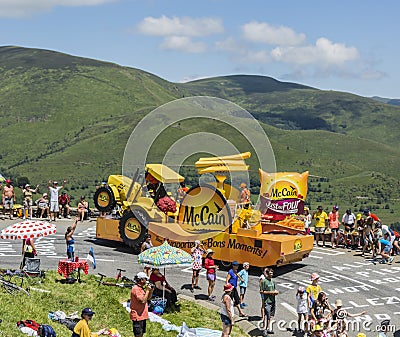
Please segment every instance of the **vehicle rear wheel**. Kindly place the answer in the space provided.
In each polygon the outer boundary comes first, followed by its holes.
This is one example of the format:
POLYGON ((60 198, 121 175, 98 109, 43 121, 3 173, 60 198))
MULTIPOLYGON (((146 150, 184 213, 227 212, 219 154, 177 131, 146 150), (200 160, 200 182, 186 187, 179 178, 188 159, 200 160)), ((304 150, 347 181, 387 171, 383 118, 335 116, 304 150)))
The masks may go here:
POLYGON ((94 204, 97 209, 102 212, 110 212, 115 207, 116 203, 116 202, 112 189, 107 184, 106 186, 102 186, 97 189, 94 195, 94 204))
POLYGON ((125 213, 120 220, 119 225, 119 231, 121 239, 123 240, 125 244, 132 248, 135 254, 139 254, 141 250, 141 246, 146 237, 149 219, 146 213, 142 211, 134 210, 134 212, 130 211, 125 213), (140 214, 134 214, 138 212, 140 214), (141 218, 141 221, 137 220, 141 218))

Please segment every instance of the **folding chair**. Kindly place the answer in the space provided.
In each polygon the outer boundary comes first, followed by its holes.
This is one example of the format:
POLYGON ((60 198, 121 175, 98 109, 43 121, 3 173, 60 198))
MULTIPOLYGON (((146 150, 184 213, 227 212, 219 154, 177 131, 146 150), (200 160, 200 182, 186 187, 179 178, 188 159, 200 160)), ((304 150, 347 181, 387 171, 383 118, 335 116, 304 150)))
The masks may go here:
POLYGON ((44 277, 45 275, 44 271, 41 271, 40 268, 40 259, 38 258, 25 258, 25 265, 22 271, 29 277, 44 277))

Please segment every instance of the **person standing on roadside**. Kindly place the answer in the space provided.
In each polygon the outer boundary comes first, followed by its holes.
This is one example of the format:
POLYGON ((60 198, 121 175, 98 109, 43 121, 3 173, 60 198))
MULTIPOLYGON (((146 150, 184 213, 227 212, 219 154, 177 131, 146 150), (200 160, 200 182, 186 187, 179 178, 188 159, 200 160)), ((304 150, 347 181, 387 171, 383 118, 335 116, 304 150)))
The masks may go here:
POLYGON ((234 288, 231 283, 229 283, 224 285, 224 295, 223 293, 222 298, 221 313, 220 313, 222 324, 222 333, 221 337, 229 337, 233 326, 234 324, 234 304, 232 299, 231 294, 234 288))
POLYGON ((334 205, 332 210, 329 214, 328 217, 329 221, 329 225, 331 232, 331 248, 337 248, 337 235, 339 228, 339 217, 338 206, 334 205))
POLYGON ((268 334, 273 333, 269 327, 271 319, 275 316, 276 306, 276 296, 280 293, 276 290, 274 281, 272 280, 273 272, 273 268, 266 268, 266 278, 262 279, 260 293, 264 295, 263 303, 264 307, 266 321, 265 325, 264 336, 268 336, 268 334))
POLYGON ((75 257, 74 255, 75 247, 75 241, 73 237, 73 235, 77 226, 77 223, 79 219, 77 216, 74 220, 73 225, 68 227, 67 228, 65 235, 65 237, 67 249, 66 248, 67 257, 69 260, 74 261, 75 257))
POLYGON ((304 207, 304 213, 302 218, 304 223, 305 233, 308 235, 310 235, 310 228, 312 220, 312 217, 310 213, 309 214, 309 209, 308 207, 304 207))
POLYGON ((24 205, 23 212, 23 219, 26 219, 26 213, 28 210, 28 218, 31 219, 32 219, 32 212, 33 198, 33 193, 37 193, 39 185, 37 185, 35 189, 31 189, 29 184, 26 184, 22 191, 24 199, 23 200, 23 207, 24 205))
POLYGON ((133 332, 135 337, 142 337, 146 331, 146 321, 148 318, 148 306, 147 301, 151 298, 153 291, 153 287, 147 284, 148 276, 143 272, 139 272, 135 277, 135 285, 132 287, 130 299, 130 318, 132 321, 133 328, 133 332))
POLYGON ((355 229, 356 221, 356 216, 352 213, 351 209, 347 209, 345 214, 343 215, 342 220, 342 224, 345 228, 346 239, 350 238, 351 242, 352 248, 354 247, 354 237, 353 233, 355 229))
MULTIPOLYGON (((152 248, 153 246, 151 239, 151 235, 149 234, 147 234, 144 241, 141 246, 141 252, 143 252, 148 249, 152 248)), ((143 270, 146 274, 149 278, 152 272, 151 267, 151 266, 145 264, 143 270)))
POLYGON ((22 251, 23 259, 21 263, 21 270, 25 266, 26 258, 34 258, 37 254, 37 253, 33 238, 26 238, 28 239, 24 239, 22 245, 22 251))
POLYGON ((232 293, 232 297, 234 302, 234 306, 238 309, 240 318, 241 317, 247 317, 247 315, 243 313, 243 312, 240 306, 240 298, 237 290, 238 282, 239 279, 242 280, 238 274, 238 270, 239 264, 236 260, 232 262, 232 267, 228 272, 226 279, 226 283, 230 283, 233 287, 232 293))
POLYGON ((239 283, 240 295, 240 306, 242 309, 246 307, 247 307, 247 305, 244 301, 244 299, 248 284, 248 271, 250 267, 249 262, 244 262, 243 264, 243 268, 238 274, 238 275, 240 279, 239 283))
POLYGON ((313 218, 316 220, 315 225, 315 231, 316 245, 319 246, 319 240, 322 240, 323 244, 322 246, 325 246, 325 229, 328 223, 328 216, 324 210, 323 212, 323 207, 319 205, 317 209, 318 210, 313 213, 313 218))
POLYGON ((200 271, 202 268, 202 259, 204 252, 205 254, 205 249, 202 243, 198 240, 195 241, 195 246, 191 249, 191 253, 193 258, 192 271, 193 272, 192 277, 191 291, 193 294, 195 288, 200 290, 202 289, 198 286, 199 276, 200 271))
POLYGON ((320 285, 318 285, 320 275, 315 272, 311 274, 311 284, 307 286, 306 290, 308 299, 308 304, 310 309, 318 297, 319 293, 323 290, 322 289, 320 285))
POLYGON ((14 188, 11 184, 11 180, 7 178, 6 183, 6 184, 3 188, 2 194, 3 214, 2 218, 4 221, 6 212, 8 209, 10 219, 13 220, 13 207, 15 202, 16 204, 16 197, 15 193, 14 188))
POLYGON ((215 297, 216 296, 212 295, 215 284, 216 278, 216 271, 218 270, 218 266, 215 263, 213 256, 214 251, 213 250, 209 248, 206 252, 206 257, 204 262, 204 266, 206 270, 206 278, 208 282, 208 300, 211 301, 215 301, 215 297))
POLYGON ((49 180, 48 184, 48 188, 50 193, 50 222, 53 215, 53 221, 57 221, 59 210, 59 206, 58 202, 59 194, 58 196, 59 190, 63 189, 66 182, 66 180, 63 181, 63 185, 62 186, 58 186, 58 182, 56 181, 49 180))

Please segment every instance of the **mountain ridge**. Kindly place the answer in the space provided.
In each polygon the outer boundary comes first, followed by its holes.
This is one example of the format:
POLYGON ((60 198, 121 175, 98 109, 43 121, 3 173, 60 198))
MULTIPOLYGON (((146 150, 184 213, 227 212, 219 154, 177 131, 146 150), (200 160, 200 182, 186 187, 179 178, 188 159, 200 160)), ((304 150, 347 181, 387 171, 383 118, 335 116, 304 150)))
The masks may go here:
MULTIPOLYGON (((310 171, 313 175, 327 178, 310 182, 311 191, 309 202, 338 203, 344 198, 342 182, 353 181, 350 204, 354 207, 362 207, 355 196, 362 192, 380 200, 380 204, 373 202, 370 208, 385 204, 385 199, 398 197, 399 191, 389 186, 397 186, 400 176, 396 169, 400 164, 400 127, 399 108, 367 98, 343 92, 325 91, 291 82, 282 82, 267 76, 251 75, 233 75, 193 81, 186 83, 172 83, 145 71, 112 63, 78 57, 56 52, 29 48, 8 46, 0 48, 0 115, 2 122, 2 142, 10 146, 0 149, 0 173, 16 180, 23 177, 45 186, 48 179, 69 179, 68 191, 76 196, 83 194, 93 195, 96 184, 107 179, 109 174, 120 173, 124 147, 131 132, 143 116, 155 108, 172 100, 202 94, 227 99, 248 110, 269 134, 277 158, 278 170, 310 171)), ((171 133, 170 137, 187 134, 195 130, 193 125, 182 123, 180 131, 171 133)), ((253 174, 253 193, 257 193, 257 173, 253 174)), ((389 219, 394 206, 388 201, 389 208, 385 211, 389 219)), ((152 160, 159 161, 162 148, 152 160)), ((207 128, 207 123, 199 126, 207 128)), ((235 136, 227 132, 234 140, 235 136)))

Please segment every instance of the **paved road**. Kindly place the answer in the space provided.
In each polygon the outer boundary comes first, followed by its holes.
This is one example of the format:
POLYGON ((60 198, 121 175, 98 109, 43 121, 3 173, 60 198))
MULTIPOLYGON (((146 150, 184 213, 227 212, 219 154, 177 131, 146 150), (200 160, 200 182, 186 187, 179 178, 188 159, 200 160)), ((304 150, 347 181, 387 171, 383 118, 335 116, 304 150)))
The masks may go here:
MULTIPOLYGON (((366 310, 368 314, 358 319, 362 329, 374 329, 377 324, 384 319, 391 319, 392 325, 397 325, 396 330, 400 328, 400 257, 396 258, 392 265, 373 264, 370 260, 362 258, 359 252, 350 251, 342 249, 334 249, 316 247, 309 257, 301 263, 296 263, 289 266, 284 266, 276 270, 275 281, 279 291, 276 321, 285 320, 286 324, 281 327, 275 326, 275 336, 292 336, 291 331, 283 331, 290 327, 289 322, 297 319, 295 294, 297 286, 309 284, 309 277, 312 272, 318 272, 321 276, 320 283, 324 291, 328 293, 330 302, 334 303, 337 298, 342 299, 345 309, 352 313, 356 313, 366 310)), ((95 239, 95 220, 79 223, 75 235, 77 256, 85 258, 91 245, 94 249, 97 262, 97 270, 90 269, 90 273, 95 274, 99 272, 112 276, 116 275, 116 268, 123 268, 127 270, 126 276, 131 277, 142 269, 137 263, 137 258, 124 244, 108 241, 95 239)), ((65 258, 65 248, 64 233, 67 226, 71 224, 73 220, 59 220, 57 223, 58 233, 52 236, 40 238, 35 241, 41 262, 42 269, 56 269, 59 259, 65 258)), ((203 290, 196 290, 193 295, 188 289, 191 277, 191 267, 172 267, 166 270, 167 279, 178 291, 201 300, 205 299, 207 283, 203 272, 200 279, 200 285, 203 290)), ((260 335, 256 327, 260 317, 260 297, 258 293, 258 277, 261 272, 257 269, 251 269, 250 274, 248 291, 246 295, 246 302, 250 305, 245 310, 254 326, 253 335, 260 335)), ((20 262, 21 242, 0 240, 0 268, 17 268, 20 262)), ((227 271, 220 270, 217 274, 217 281, 215 294, 219 298, 227 271)), ((0 221, 0 230, 10 224, 10 220, 0 221)), ((366 336, 376 336, 377 332, 371 333, 366 336)), ((356 332, 349 335, 356 336, 356 332)))

